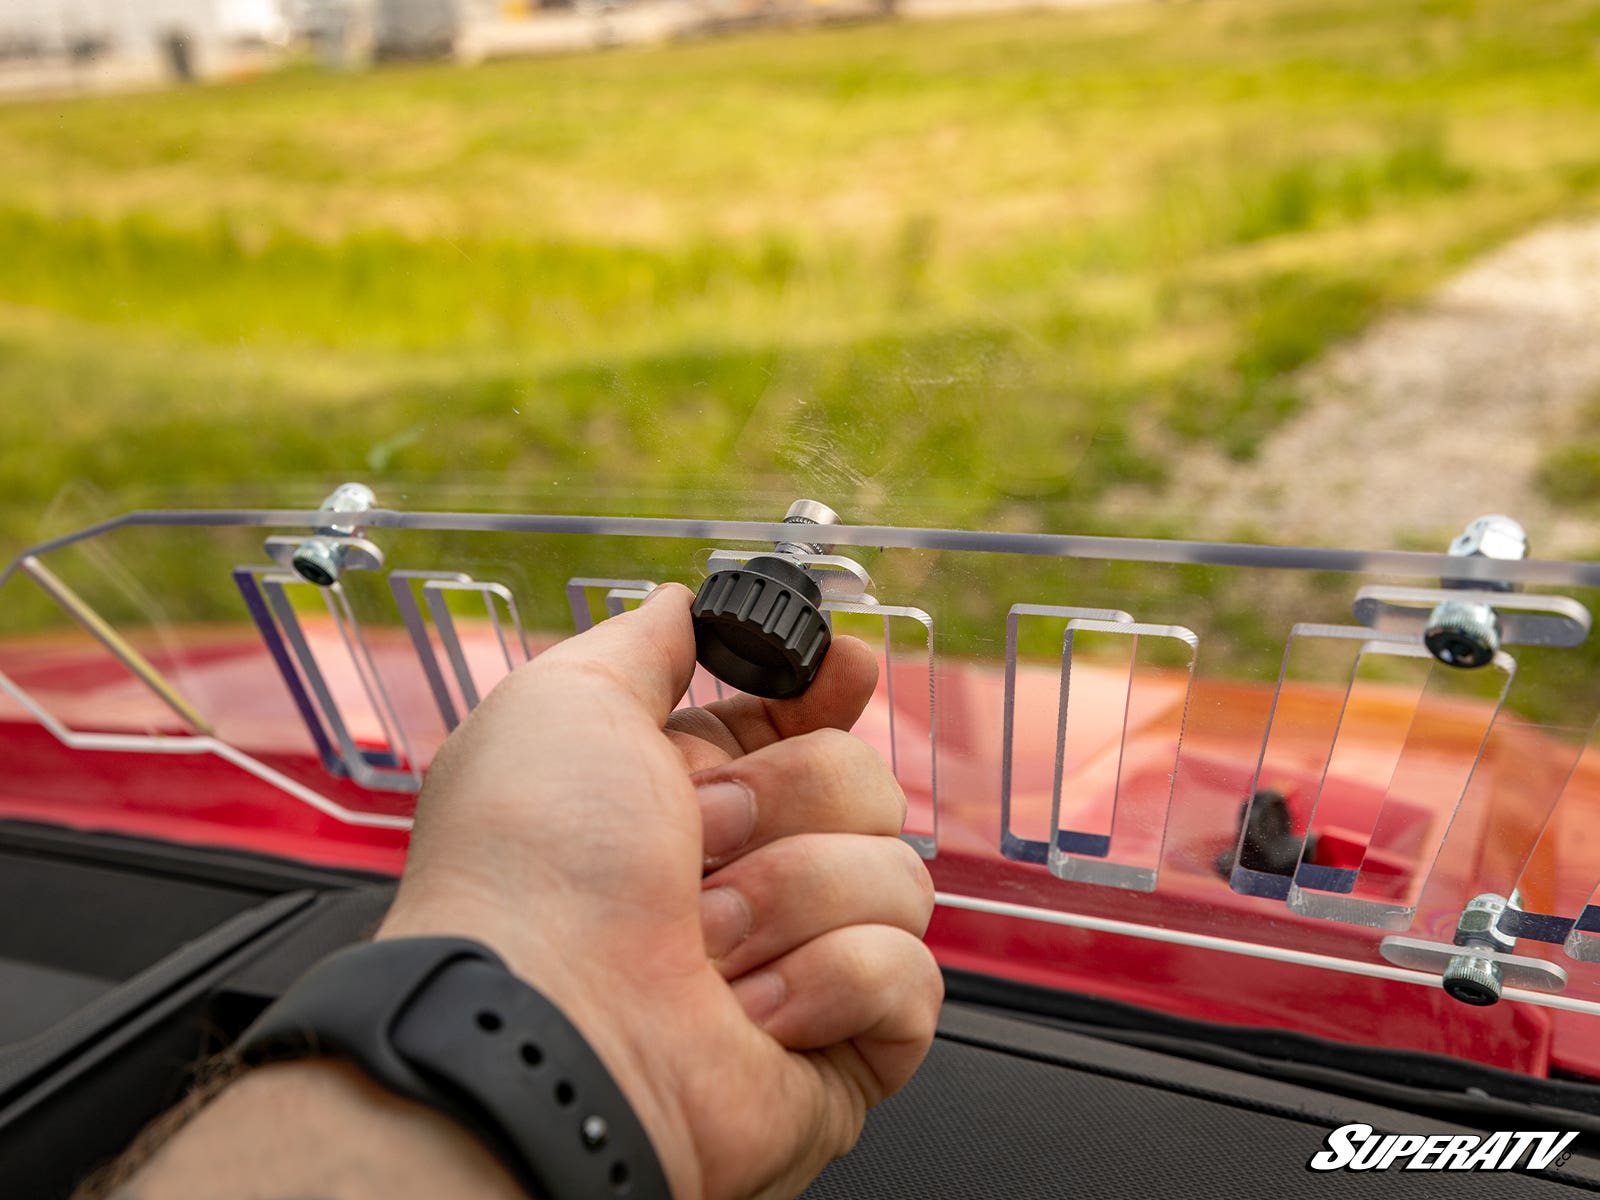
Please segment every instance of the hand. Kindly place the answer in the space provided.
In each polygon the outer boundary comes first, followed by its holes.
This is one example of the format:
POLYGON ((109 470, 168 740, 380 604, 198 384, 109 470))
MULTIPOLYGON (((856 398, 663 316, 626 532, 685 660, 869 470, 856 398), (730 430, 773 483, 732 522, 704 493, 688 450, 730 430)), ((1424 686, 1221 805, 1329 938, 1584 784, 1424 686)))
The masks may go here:
POLYGON ((644 604, 550 650, 503 682, 440 750, 422 794, 406 876, 379 937, 450 932, 482 939, 568 1014, 599 1053, 645 1123, 678 1199, 795 1196, 825 1164, 854 1145, 867 1109, 903 1086, 929 1048, 943 992, 937 966, 920 939, 932 911, 933 887, 919 857, 897 837, 904 818, 904 796, 877 752, 846 732, 863 710, 877 681, 875 659, 855 638, 837 638, 809 692, 789 702, 740 697, 673 714, 695 666, 689 591, 667 584, 644 604))

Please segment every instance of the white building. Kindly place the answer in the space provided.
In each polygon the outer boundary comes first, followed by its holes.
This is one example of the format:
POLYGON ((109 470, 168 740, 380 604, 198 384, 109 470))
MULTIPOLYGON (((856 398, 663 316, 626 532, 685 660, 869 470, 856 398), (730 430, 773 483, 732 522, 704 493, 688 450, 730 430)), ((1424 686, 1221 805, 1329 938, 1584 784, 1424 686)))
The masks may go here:
POLYGON ((0 5, 0 58, 59 57, 86 59, 107 55, 164 56, 187 53, 191 64, 221 48, 282 44, 290 34, 280 0, 5 0, 0 5))

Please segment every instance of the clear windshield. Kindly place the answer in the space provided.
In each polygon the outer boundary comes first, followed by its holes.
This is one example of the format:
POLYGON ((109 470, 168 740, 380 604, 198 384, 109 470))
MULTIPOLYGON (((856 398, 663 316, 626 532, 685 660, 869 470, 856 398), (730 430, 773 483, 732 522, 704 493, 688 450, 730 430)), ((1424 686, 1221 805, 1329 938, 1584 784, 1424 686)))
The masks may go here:
MULTIPOLYGON (((1596 237, 1579 218, 1594 193, 1593 16, 1580 6, 1296 3, 1141 6, 779 31, 545 59, 327 70, 327 29, 260 78, 124 95, 22 100, 0 108, 0 699, 14 763, 0 790, 5 814, 392 868, 433 750, 506 670, 671 579, 691 585, 788 537, 779 520, 797 498, 826 502, 844 521, 796 560, 818 580, 831 624, 876 646, 884 672, 861 731, 891 760, 912 803, 906 832, 941 886, 949 963, 1227 1018, 1474 1056, 1527 1069, 1600 1072, 1591 1022, 1600 1009, 1600 780, 1591 515, 1596 237), (1534 557, 1450 544, 1475 517, 1503 511, 1522 522, 1534 557), (1384 1034, 1372 996, 1351 979, 1399 985, 1411 1022, 1384 1034), (359 481, 376 499, 356 515, 315 511, 338 484, 359 481), (1501 997, 1479 1013, 1440 990, 1451 970, 1466 981, 1501 997), (322 587, 294 564, 308 545, 339 562, 322 587)), ((702 672, 686 704, 719 694, 702 672)))

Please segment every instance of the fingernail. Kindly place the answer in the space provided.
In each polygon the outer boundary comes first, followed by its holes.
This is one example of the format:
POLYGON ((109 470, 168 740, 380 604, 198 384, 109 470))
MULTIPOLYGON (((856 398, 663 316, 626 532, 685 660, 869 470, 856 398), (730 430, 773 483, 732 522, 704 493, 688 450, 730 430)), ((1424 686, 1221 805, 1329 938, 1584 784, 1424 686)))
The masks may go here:
POLYGON ((777 971, 765 970, 742 978, 733 985, 735 995, 752 1021, 759 1024, 776 1012, 787 998, 787 986, 782 976, 777 971))
POLYGON ((708 958, 721 959, 733 951, 749 934, 753 925, 753 915, 747 900, 732 887, 717 887, 701 893, 702 926, 708 958))
POLYGON ((659 584, 652 588, 641 603, 641 607, 647 604, 661 596, 670 593, 673 589, 673 584, 659 584))
POLYGON ((703 852, 707 863, 718 861, 736 852, 750 840, 756 824, 756 809, 754 795, 747 786, 737 781, 720 781, 696 787, 702 814, 703 852))

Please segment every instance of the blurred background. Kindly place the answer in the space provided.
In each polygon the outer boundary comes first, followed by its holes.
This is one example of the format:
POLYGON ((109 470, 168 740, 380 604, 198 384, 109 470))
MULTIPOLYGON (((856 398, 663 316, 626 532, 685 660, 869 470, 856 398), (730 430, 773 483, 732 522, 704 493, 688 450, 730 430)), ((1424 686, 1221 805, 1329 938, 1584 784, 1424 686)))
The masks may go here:
POLYGON ((1600 4, 1579 0, 1135 0, 1022 5, 985 0, 505 0, 8 0, 0 10, 0 547, 6 558, 34 539, 134 505, 248 503, 313 507, 332 484, 358 477, 391 506, 777 517, 797 494, 822 498, 854 521, 1057 532, 1127 533, 1436 550, 1480 512, 1507 511, 1529 527, 1536 556, 1586 555, 1600 547, 1600 4))

